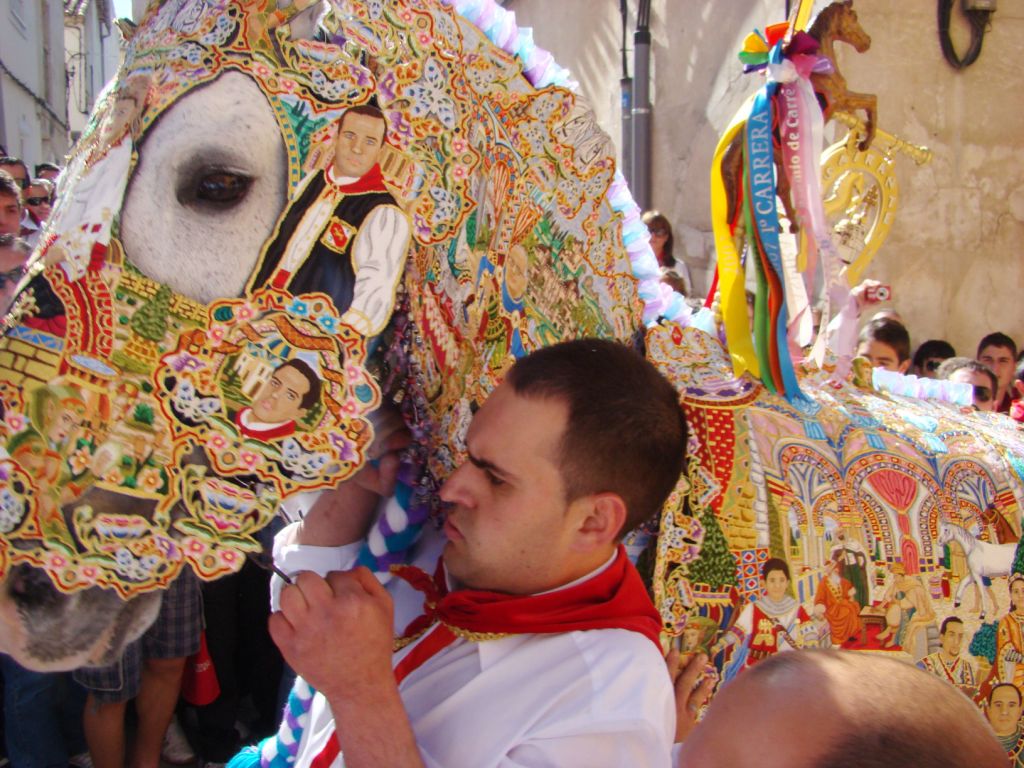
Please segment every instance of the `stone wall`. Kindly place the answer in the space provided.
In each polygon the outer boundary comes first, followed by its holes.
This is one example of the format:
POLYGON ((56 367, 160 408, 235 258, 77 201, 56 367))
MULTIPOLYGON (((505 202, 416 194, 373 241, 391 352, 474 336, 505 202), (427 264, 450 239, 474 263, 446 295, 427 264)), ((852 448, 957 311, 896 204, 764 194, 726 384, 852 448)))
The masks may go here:
MULTIPOLYGON (((983 333, 1000 328, 1024 343, 1024 313, 1015 299, 1024 286, 1020 254, 1024 233, 1024 140, 1017 120, 1024 97, 1024 81, 1013 71, 1024 49, 1024 9, 1004 2, 994 16, 978 62, 964 71, 956 71, 943 60, 938 41, 934 3, 893 3, 882 0, 857 0, 855 8, 874 44, 863 56, 840 45, 839 64, 852 89, 878 93, 880 124, 887 131, 934 150, 933 163, 920 169, 905 156, 896 161, 901 200, 892 232, 867 274, 893 286, 894 303, 906 320, 915 344, 927 338, 947 338, 963 353, 971 354, 983 333)), ((762 0, 703 1, 684 4, 671 0, 652 0, 653 201, 674 223, 678 252, 682 250, 700 288, 707 288, 713 266, 709 213, 709 166, 717 137, 758 81, 743 74, 735 56, 747 31, 779 19, 784 4, 762 0)), ((599 120, 618 145, 621 133, 619 99, 621 24, 616 3, 587 0, 516 0, 507 3, 521 25, 533 26, 536 40, 574 73, 599 120)), ((961 53, 966 49, 966 28, 954 9, 954 38, 961 53)), ((631 50, 635 20, 630 19, 628 45, 631 50)))

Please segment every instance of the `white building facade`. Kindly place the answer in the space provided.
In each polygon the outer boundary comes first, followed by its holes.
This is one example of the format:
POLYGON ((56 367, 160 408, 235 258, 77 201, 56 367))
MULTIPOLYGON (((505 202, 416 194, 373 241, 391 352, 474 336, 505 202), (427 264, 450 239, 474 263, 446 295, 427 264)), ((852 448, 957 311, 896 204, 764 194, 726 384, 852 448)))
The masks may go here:
POLYGON ((0 143, 9 155, 22 158, 30 167, 39 162, 61 162, 68 148, 68 130, 63 36, 64 8, 62 0, 0 0, 0 143))

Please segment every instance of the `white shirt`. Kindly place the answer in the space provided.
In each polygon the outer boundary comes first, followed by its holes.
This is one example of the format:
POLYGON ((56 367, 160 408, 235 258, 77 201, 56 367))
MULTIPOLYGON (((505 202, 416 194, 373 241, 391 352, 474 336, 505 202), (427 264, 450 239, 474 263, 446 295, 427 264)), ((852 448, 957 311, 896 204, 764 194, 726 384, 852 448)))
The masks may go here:
MULTIPOLYGON (((630 630, 604 629, 549 635, 525 634, 479 643, 457 639, 408 675, 399 687, 424 763, 431 768, 508 768, 533 766, 645 766, 669 766, 675 719, 672 688, 662 656, 648 638, 630 630)), ((334 549, 291 545, 292 528, 285 528, 275 542, 275 563, 287 573, 351 568, 360 545, 334 549)), ((300 743, 295 766, 305 768, 324 747, 335 727, 326 699, 317 693, 312 705, 310 723, 300 743)), ((396 626, 401 628, 421 613, 422 595, 396 579, 389 586, 396 604, 396 626)), ((444 540, 441 534, 430 531, 414 562, 431 573, 444 540)), ((415 642, 394 656, 397 663, 416 646, 415 642)), ((342 768, 344 756, 339 756, 331 766, 342 768)))

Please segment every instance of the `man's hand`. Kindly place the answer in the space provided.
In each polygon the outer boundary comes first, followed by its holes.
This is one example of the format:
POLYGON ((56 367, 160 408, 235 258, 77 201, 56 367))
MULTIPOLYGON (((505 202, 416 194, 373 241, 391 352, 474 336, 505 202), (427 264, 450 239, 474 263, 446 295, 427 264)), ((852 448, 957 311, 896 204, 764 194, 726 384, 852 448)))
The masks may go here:
POLYGON ((325 697, 338 727, 336 733, 347 768, 424 768, 392 669, 393 609, 391 597, 368 569, 359 568, 348 572, 331 572, 325 579, 311 572, 300 572, 293 585, 284 587, 280 600, 281 610, 270 617, 269 632, 290 666, 325 697))
POLYGON ((708 669, 708 658, 703 652, 684 656, 674 647, 665 658, 674 687, 676 707, 676 729, 674 741, 678 743, 683 742, 697 724, 697 712, 710 696, 717 681, 717 675, 708 669))
POLYGON ((349 572, 331 572, 325 579, 311 572, 299 573, 294 583, 283 588, 280 599, 280 610, 269 618, 270 635, 292 668, 332 702, 336 699, 365 699, 377 689, 395 686, 392 670, 393 608, 391 597, 368 569, 358 568, 349 572))
POLYGON ((394 408, 380 408, 373 416, 375 438, 369 450, 366 463, 354 477, 333 489, 325 491, 318 497, 295 530, 294 544, 330 547, 353 543, 365 538, 373 522, 377 506, 381 498, 391 496, 396 484, 401 452, 411 443, 411 435, 394 408))

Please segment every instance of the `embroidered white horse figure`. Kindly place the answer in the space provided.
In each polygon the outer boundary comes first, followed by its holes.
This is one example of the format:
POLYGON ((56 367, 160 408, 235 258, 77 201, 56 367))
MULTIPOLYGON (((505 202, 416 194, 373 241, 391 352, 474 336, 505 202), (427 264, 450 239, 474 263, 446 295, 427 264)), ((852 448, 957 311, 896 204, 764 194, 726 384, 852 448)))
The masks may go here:
POLYGON ((954 608, 959 607, 964 591, 969 584, 974 584, 978 597, 976 602, 981 606, 979 618, 984 620, 988 607, 986 596, 995 609, 995 599, 990 590, 983 582, 982 578, 1005 577, 1010 573, 1017 544, 994 544, 979 540, 963 527, 952 523, 940 522, 938 543, 945 545, 955 540, 965 552, 969 572, 960 582, 954 598, 954 608))

